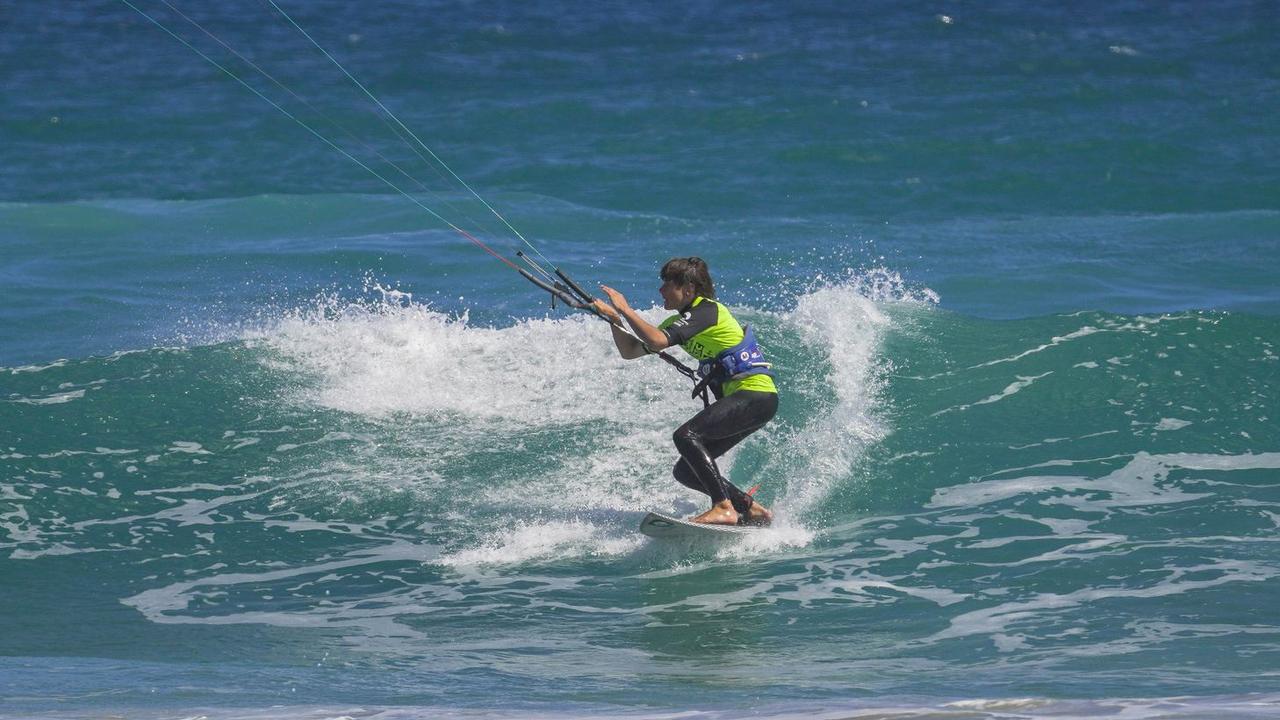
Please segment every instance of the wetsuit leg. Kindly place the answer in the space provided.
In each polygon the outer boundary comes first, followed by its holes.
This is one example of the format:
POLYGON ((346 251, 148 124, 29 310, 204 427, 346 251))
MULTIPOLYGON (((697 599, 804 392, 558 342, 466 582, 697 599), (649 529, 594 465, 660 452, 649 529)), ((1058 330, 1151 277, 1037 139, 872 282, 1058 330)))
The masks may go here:
POLYGON ((778 394, 743 390, 719 400, 696 415, 675 431, 673 439, 681 458, 672 471, 677 480, 710 496, 714 503, 729 499, 740 513, 748 510, 752 501, 746 494, 723 477, 716 465, 715 460, 770 420, 777 413, 778 394))
MULTIPOLYGON (((712 465, 717 475, 723 478, 715 461, 742 440, 751 434, 755 430, 751 430, 720 440, 714 440, 706 443, 708 454, 712 459, 712 465)), ((675 464, 672 471, 673 476, 682 484, 689 488, 709 495, 704 485, 687 461, 682 456, 675 464)), ((734 493, 730 492, 731 500, 734 493)))
POLYGON ((702 482, 682 457, 675 462, 672 473, 676 480, 685 486, 696 491, 706 494, 706 490, 702 482))

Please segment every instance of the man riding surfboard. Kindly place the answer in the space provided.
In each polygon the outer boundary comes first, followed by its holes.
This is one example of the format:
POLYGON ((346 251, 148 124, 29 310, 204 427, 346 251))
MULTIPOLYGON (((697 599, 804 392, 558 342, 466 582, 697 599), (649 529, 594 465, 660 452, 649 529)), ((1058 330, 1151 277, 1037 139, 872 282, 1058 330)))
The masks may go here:
POLYGON ((635 312, 620 291, 601 285, 609 301, 597 300, 592 305, 600 313, 618 324, 611 326, 614 341, 622 358, 631 359, 678 345, 699 362, 700 387, 707 387, 717 399, 676 429, 673 439, 680 456, 672 471, 677 481, 712 498, 712 508, 690 519, 694 522, 725 525, 745 524, 768 525, 773 513, 721 475, 715 460, 772 419, 778 409, 778 394, 771 371, 749 327, 740 326, 726 307, 715 300, 715 289, 706 263, 699 257, 671 258, 659 272, 663 283, 659 290, 665 309, 678 311, 655 327, 635 312), (630 335, 619 326, 623 318, 636 334, 630 335))

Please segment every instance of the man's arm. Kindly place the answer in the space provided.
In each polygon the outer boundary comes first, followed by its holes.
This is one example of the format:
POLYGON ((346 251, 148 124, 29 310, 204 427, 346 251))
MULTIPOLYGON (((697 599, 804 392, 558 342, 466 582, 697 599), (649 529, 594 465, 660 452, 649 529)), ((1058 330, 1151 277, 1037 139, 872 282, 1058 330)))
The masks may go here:
POLYGON ((618 325, 611 325, 613 339, 622 358, 629 360, 649 355, 649 351, 645 348, 644 344, 633 336, 625 332, 618 325))
MULTIPOLYGON (((596 307, 612 319, 624 318, 633 331, 649 352, 655 352, 669 347, 671 343, 664 332, 648 322, 631 308, 623 295, 614 289, 601 285, 602 289, 612 305, 596 300, 596 307)), ((615 328, 615 343, 620 332, 615 328)), ((620 345, 619 349, 626 358, 626 353, 620 345)))
MULTIPOLYGON (((665 336, 659 329, 656 333, 664 338, 659 348, 647 347, 645 342, 636 336, 625 331, 622 326, 623 316, 620 311, 602 300, 596 299, 593 305, 599 313, 610 320, 612 337, 621 357, 628 360, 638 358, 666 347, 665 336)), ((627 322, 634 328, 636 324, 628 318, 627 322)), ((630 310, 623 298, 622 303, 626 309, 630 310)), ((637 317, 637 321, 644 322, 642 318, 637 317)), ((633 316, 635 311, 630 311, 633 316)))

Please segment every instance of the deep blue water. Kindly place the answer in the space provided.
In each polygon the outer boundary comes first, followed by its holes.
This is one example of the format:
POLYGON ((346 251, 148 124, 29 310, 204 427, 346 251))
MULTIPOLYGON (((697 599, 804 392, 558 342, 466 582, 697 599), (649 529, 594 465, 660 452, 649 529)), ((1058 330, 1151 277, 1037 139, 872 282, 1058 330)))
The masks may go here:
POLYGON ((1274 2, 946 3, 288 3, 280 5, 449 167, 397 135, 370 100, 268 2, 134 4, 295 116, 290 119, 120 1, 0 7, 0 633, 0 717, 672 717, 1101 717, 1266 717, 1280 712, 1278 593, 1280 316, 1280 12, 1274 2), (670 478, 670 431, 696 410, 683 379, 658 362, 618 360, 600 322, 560 308, 440 218, 513 260, 518 249, 562 266, 585 284, 610 283, 659 320, 657 267, 675 254, 706 257, 723 300, 754 327, 779 370, 780 416, 722 465, 779 512, 778 526, 744 543, 700 547, 653 543, 634 531, 644 510, 692 514, 702 503, 670 478), (304 128, 305 123, 369 166, 362 168, 304 128), (526 245, 471 190, 530 241, 526 245))

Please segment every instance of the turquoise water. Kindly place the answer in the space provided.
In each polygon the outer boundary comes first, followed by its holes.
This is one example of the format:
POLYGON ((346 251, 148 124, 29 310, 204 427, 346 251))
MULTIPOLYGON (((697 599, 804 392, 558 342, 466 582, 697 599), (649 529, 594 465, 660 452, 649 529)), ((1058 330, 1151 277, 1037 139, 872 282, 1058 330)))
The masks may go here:
MULTIPOLYGON (((618 360, 600 322, 549 305, 531 285, 118 2, 7 7, 0 16, 0 248, 0 717, 287 718, 550 717, 1268 717, 1280 712, 1279 552, 1280 176, 1280 59, 1274 3, 1091 3, 1064 8, 995 4, 740 5, 313 3, 285 8, 543 253, 586 284, 609 282, 658 320, 656 267, 676 253, 707 257, 724 301, 755 328, 779 370, 780 416, 723 465, 779 512, 776 527, 743 541, 706 546, 651 542, 634 531, 645 510, 692 514, 702 502, 670 478, 670 431, 696 410, 685 380, 659 362, 618 360)), ((424 184, 413 196, 509 257, 524 246, 465 189, 413 156, 334 67, 266 4, 175 5, 309 101, 253 80, 317 128, 334 119, 357 135, 351 151, 394 159, 424 184)), ((253 70, 158 1, 138 6, 247 78, 253 70)))

